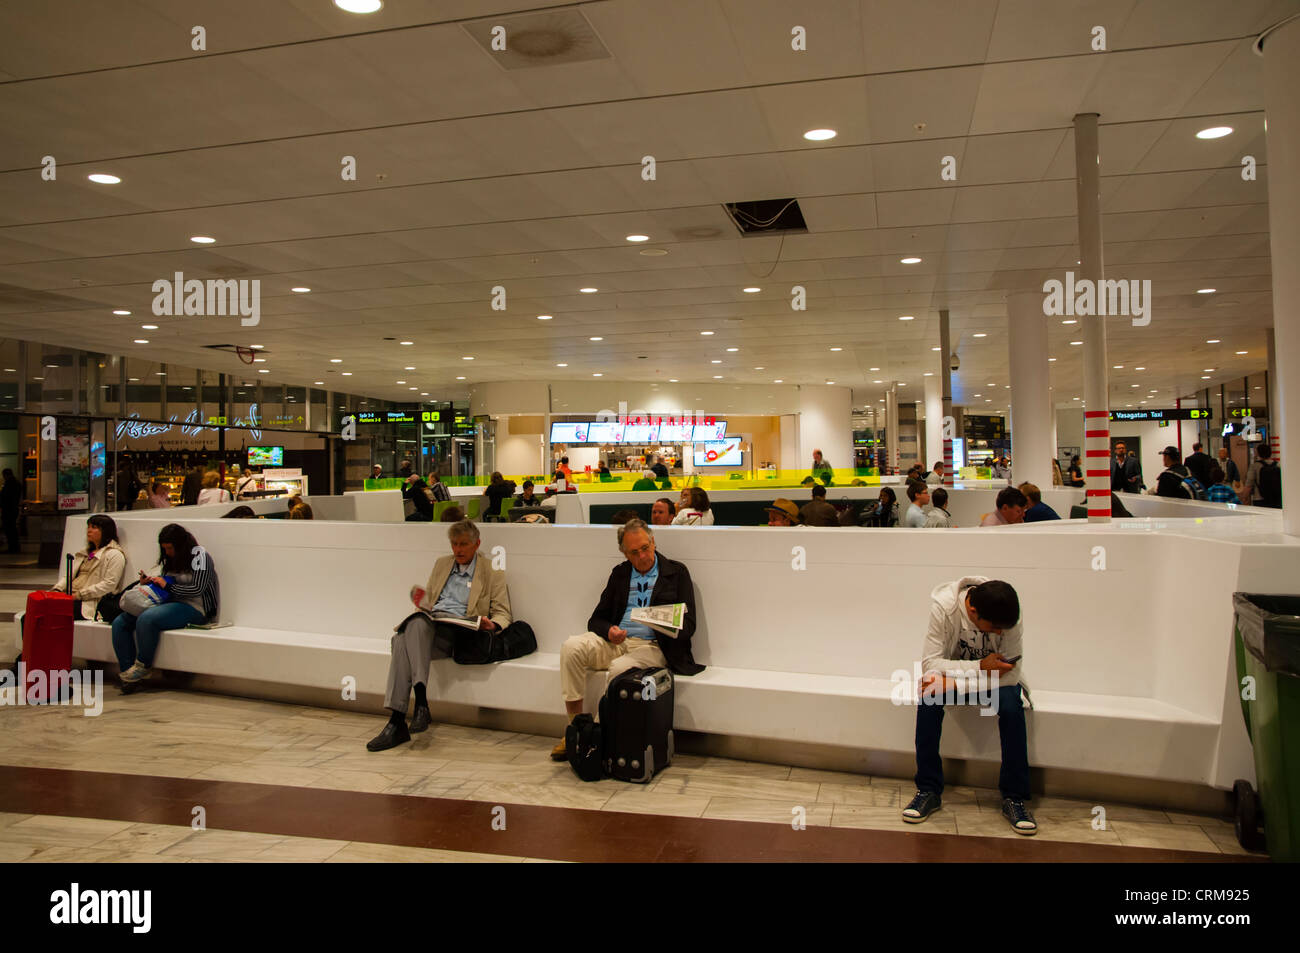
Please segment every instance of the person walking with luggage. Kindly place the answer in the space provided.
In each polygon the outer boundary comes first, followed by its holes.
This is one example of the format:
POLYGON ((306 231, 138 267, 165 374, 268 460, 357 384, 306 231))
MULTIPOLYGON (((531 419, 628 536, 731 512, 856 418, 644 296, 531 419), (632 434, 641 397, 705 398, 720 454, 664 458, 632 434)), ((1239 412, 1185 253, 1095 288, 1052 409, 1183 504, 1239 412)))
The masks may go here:
POLYGON ((11 469, 5 468, 1 474, 3 481, 0 487, 0 527, 3 531, 6 539, 8 553, 15 554, 20 553, 20 544, 18 530, 18 522, 21 506, 25 493, 23 485, 15 476, 11 469))
POLYGON ((478 527, 470 520, 460 520, 447 529, 452 553, 437 559, 425 587, 412 587, 411 598, 417 610, 398 625, 392 638, 385 704, 391 713, 388 723, 365 747, 372 752, 387 750, 410 740, 411 732, 424 732, 432 722, 426 687, 432 659, 452 657, 458 641, 474 632, 462 623, 477 619, 479 631, 498 633, 513 625, 505 572, 493 568, 489 559, 479 564, 477 554, 481 541, 478 527), (409 729, 405 717, 413 689, 416 705, 409 729), (439 615, 463 621, 460 625, 435 620, 439 615))
MULTIPOLYGON (((697 626, 694 588, 687 566, 657 553, 653 532, 645 522, 636 518, 617 528, 618 547, 626 559, 612 570, 598 604, 588 621, 588 632, 569 637, 562 646, 560 666, 563 698, 570 721, 583 711, 587 677, 590 671, 608 671, 607 681, 632 668, 669 668, 675 675, 692 676, 704 670, 691 655, 691 639, 697 626), (632 610, 642 607, 683 603, 686 607, 682 628, 675 637, 662 635, 645 625, 631 621, 632 610)), ((568 756, 564 737, 552 750, 551 759, 563 762, 568 756)))
POLYGON ((976 704, 996 690, 998 726, 1003 757, 999 782, 1003 815, 1017 834, 1032 835, 1037 832, 1036 822, 1024 803, 1030 796, 1030 773, 1027 749, 1027 733, 1019 678, 1023 636, 1017 591, 1006 582, 971 576, 937 586, 931 593, 929 625, 922 652, 922 675, 916 722, 916 793, 901 814, 906 823, 921 823, 940 807, 944 781, 940 747, 945 702, 976 704))
POLYGON ((1262 441, 1256 448, 1256 458, 1248 468, 1241 496, 1244 502, 1258 506, 1274 508, 1281 508, 1281 484, 1280 465, 1271 458, 1271 447, 1262 441))
MULTIPOLYGON (((72 582, 72 594, 77 600, 73 605, 73 619, 78 620, 95 620, 98 602, 101 598, 119 591, 126 566, 126 554, 120 545, 117 528, 113 519, 105 514, 94 514, 87 519, 87 541, 85 549, 75 554, 75 567, 72 582)), ((51 591, 67 592, 67 580, 60 579, 51 591)))
POLYGON ((217 620, 219 606, 219 589, 216 569, 211 555, 199 545, 193 536, 179 524, 169 523, 161 529, 158 536, 160 552, 155 576, 139 572, 139 584, 149 583, 165 591, 167 600, 142 610, 138 616, 125 612, 117 616, 112 623, 112 642, 119 665, 123 693, 133 691, 152 674, 152 665, 164 631, 217 620))

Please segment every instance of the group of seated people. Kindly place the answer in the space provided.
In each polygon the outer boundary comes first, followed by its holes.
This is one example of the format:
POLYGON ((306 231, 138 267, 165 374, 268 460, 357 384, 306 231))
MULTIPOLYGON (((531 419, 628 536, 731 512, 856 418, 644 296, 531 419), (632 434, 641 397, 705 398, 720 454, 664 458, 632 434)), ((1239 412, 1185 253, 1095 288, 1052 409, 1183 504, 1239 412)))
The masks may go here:
MULTIPOLYGON (((939 747, 945 704, 991 704, 990 683, 997 692, 997 712, 1003 762, 1000 780, 1003 815, 1018 834, 1036 834, 1037 824, 1024 802, 1031 796, 1027 736, 1018 671, 1022 650, 1019 599, 1009 583, 972 576, 937 586, 932 593, 929 626, 922 649, 923 676, 918 687, 916 730, 916 792, 901 812, 904 822, 921 823, 940 807, 944 781, 939 747)), ((559 669, 561 698, 570 721, 583 712, 589 673, 604 672, 608 681, 630 668, 667 668, 677 676, 694 676, 705 669, 693 657, 691 644, 697 623, 695 592, 688 567, 658 551, 652 526, 635 517, 617 526, 617 543, 623 559, 611 570, 584 632, 570 636, 562 644, 559 669), (685 627, 673 638, 632 620, 637 607, 685 603, 685 627)), ((418 611, 400 623, 391 640, 391 656, 384 703, 390 714, 380 733, 365 745, 374 753, 406 743, 433 723, 427 688, 433 659, 456 657, 459 642, 474 635, 469 628, 438 620, 443 615, 476 623, 479 631, 500 632, 515 623, 505 572, 476 557, 481 543, 478 527, 469 520, 448 527, 451 554, 437 559, 426 586, 412 589, 411 599, 418 611)), ((569 754, 563 736, 550 752, 553 760, 565 761, 569 754)))

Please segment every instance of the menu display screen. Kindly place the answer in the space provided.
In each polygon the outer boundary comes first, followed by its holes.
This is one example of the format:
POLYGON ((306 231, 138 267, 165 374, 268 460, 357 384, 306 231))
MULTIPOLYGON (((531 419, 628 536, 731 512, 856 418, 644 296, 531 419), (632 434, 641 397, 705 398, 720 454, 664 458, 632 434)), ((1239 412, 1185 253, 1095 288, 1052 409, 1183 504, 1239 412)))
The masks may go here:
POLYGON ((740 439, 736 438, 728 441, 700 443, 695 446, 693 456, 694 466, 699 467, 712 467, 716 466, 741 467, 743 460, 740 439))
POLYGON ((663 423, 659 428, 658 440, 665 444, 686 443, 691 441, 692 429, 690 425, 671 424, 663 423))
POLYGON ((594 422, 588 425, 587 432, 587 441, 591 443, 618 443, 623 441, 624 425, 616 421, 594 422))
POLYGON ((588 442, 588 430, 589 424, 584 422, 574 423, 557 423, 552 423, 551 436, 551 443, 579 444, 588 442))
POLYGON ((623 436, 623 443, 634 444, 652 443, 660 440, 660 426, 655 424, 629 424, 624 427, 623 436))
POLYGON ((717 420, 709 424, 694 424, 692 442, 715 442, 724 440, 726 436, 727 422, 723 420, 717 420))
POLYGON ((249 466, 271 466, 278 467, 283 466, 284 446, 248 446, 247 451, 247 462, 249 466))

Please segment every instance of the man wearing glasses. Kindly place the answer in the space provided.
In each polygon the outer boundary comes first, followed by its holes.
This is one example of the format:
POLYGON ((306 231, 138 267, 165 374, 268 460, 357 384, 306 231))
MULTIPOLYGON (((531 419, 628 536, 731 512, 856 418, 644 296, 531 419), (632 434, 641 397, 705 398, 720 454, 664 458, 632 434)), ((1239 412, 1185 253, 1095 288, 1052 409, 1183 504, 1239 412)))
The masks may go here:
MULTIPOLYGON (((626 559, 612 570, 599 602, 588 622, 588 632, 568 638, 562 646, 560 670, 566 711, 570 719, 582 712, 588 672, 608 671, 607 679, 629 669, 667 667, 676 675, 693 675, 705 669, 692 658, 690 643, 696 624, 694 588, 686 566, 656 553, 653 533, 644 521, 636 518, 617 528, 618 544, 626 559), (663 635, 630 619, 633 609, 654 605, 670 605, 680 603, 687 605, 683 628, 675 638, 663 635)), ((568 757, 563 736, 550 754, 554 760, 563 761, 568 757)))

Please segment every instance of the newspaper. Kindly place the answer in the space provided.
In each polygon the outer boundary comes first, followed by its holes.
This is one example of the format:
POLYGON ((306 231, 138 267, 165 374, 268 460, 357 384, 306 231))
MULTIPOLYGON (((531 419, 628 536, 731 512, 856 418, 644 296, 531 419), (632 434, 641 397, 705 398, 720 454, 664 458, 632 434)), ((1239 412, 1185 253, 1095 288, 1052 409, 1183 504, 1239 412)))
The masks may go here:
POLYGON ((630 621, 643 624, 656 631, 671 637, 676 637, 685 624, 687 606, 683 603, 634 608, 630 615, 630 621))

